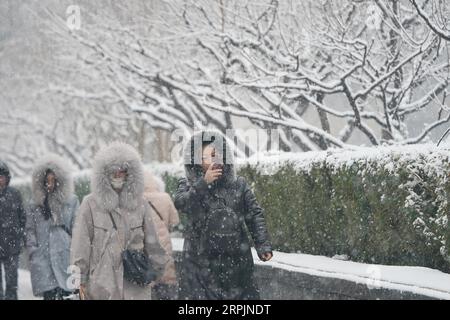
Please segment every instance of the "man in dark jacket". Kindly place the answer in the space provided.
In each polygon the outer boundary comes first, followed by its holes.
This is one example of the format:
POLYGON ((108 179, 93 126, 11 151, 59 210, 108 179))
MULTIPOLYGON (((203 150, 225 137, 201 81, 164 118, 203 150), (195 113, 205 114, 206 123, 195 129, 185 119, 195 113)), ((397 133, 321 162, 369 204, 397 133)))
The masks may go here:
POLYGON ((25 234, 26 214, 23 207, 22 198, 19 192, 15 189, 9 186, 11 177, 9 169, 5 163, 0 160, 0 300, 17 300, 18 276, 18 267, 19 255, 24 244, 25 234), (2 265, 5 272, 6 290, 4 293, 2 281, 3 277, 2 270, 2 265))
POLYGON ((175 198, 176 208, 187 215, 187 224, 184 236, 183 260, 180 277, 180 299, 235 299, 240 300, 259 299, 259 291, 255 283, 253 273, 254 266, 248 232, 253 239, 259 257, 263 262, 272 259, 272 249, 262 210, 249 186, 243 177, 236 177, 232 151, 224 136, 216 132, 206 131, 194 135, 187 144, 184 153, 184 159, 186 178, 180 179, 175 198))

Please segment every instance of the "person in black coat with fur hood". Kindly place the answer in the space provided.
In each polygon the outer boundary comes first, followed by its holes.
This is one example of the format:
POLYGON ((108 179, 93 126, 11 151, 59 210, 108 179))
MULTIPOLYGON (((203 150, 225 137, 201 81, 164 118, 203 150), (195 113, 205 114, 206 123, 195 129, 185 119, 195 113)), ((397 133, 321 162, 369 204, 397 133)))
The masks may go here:
POLYGON ((18 190, 9 186, 11 177, 9 168, 4 162, 0 161, 0 300, 17 300, 18 274, 19 255, 24 244, 25 240, 25 235, 26 213, 23 206, 22 198, 18 190), (2 270, 2 265, 5 272, 6 289, 4 293, 2 281, 3 277, 2 270))
POLYGON ((252 238, 259 258, 263 261, 272 259, 272 248, 262 209, 246 181, 243 177, 236 177, 233 153, 225 137, 220 133, 213 131, 204 131, 194 135, 187 144, 184 153, 184 159, 186 178, 181 178, 175 196, 175 205, 178 210, 187 215, 187 224, 184 236, 183 260, 180 275, 180 299, 199 300, 255 300, 260 298, 253 274, 254 267, 248 231, 252 238))

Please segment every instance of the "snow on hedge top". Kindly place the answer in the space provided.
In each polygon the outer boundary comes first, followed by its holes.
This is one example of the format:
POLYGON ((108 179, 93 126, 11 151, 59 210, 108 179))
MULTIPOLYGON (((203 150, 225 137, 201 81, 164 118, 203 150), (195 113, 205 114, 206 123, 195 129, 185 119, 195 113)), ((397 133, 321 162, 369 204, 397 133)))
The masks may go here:
MULTIPOLYGON (((407 166, 415 163, 420 165, 421 169, 425 171, 444 176, 445 172, 440 169, 442 163, 448 163, 450 154, 450 145, 442 145, 439 147, 433 144, 416 144, 418 145, 395 146, 367 147, 356 147, 353 149, 330 149, 326 151, 314 151, 297 153, 291 152, 269 153, 259 153, 247 158, 236 158, 236 165, 238 168, 246 166, 256 167, 258 172, 269 174, 277 171, 288 164, 298 171, 309 171, 313 166, 322 164, 335 169, 349 167, 356 163, 365 163, 370 162, 380 168, 381 166, 392 173, 398 166, 407 166)), ((144 165, 144 167, 160 177, 166 174, 175 177, 180 177, 184 175, 184 168, 182 163, 162 163, 155 162, 144 165)), ((74 174, 74 180, 85 179, 89 179, 90 175, 90 169, 85 169, 74 174)), ((29 178, 14 179, 14 185, 29 184, 29 178)))
POLYGON ((424 171, 429 171, 440 172, 439 164, 448 163, 448 159, 450 154, 450 146, 444 145, 439 147, 431 144, 422 144, 420 145, 392 146, 370 147, 358 147, 352 150, 344 149, 332 149, 325 151, 315 151, 299 153, 285 152, 274 154, 257 154, 244 160, 239 160, 238 165, 241 166, 249 165, 257 168, 258 172, 275 172, 285 165, 289 165, 299 171, 309 171, 313 166, 321 164, 334 169, 349 167, 354 164, 373 163, 378 168, 382 167, 391 172, 398 166, 407 166, 413 164, 419 164, 424 171))

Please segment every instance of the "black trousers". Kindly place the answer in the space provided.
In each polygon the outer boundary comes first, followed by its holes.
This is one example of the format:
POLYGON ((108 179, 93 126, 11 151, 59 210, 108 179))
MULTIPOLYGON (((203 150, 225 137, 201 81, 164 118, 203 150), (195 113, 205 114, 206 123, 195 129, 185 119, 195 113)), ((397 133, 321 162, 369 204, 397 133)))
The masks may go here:
POLYGON ((178 298, 178 286, 175 284, 161 284, 163 283, 155 285, 152 289, 151 294, 151 299, 154 300, 177 300, 178 298))
POLYGON ((55 289, 48 291, 44 292, 43 295, 43 300, 63 300, 63 299, 71 294, 71 292, 68 292, 60 288, 55 288, 55 289))
POLYGON ((0 258, 0 300, 17 300, 18 280, 19 255, 10 256, 5 258, 0 258), (3 270, 4 272, 4 276, 6 284, 5 287, 6 291, 3 291, 3 270))

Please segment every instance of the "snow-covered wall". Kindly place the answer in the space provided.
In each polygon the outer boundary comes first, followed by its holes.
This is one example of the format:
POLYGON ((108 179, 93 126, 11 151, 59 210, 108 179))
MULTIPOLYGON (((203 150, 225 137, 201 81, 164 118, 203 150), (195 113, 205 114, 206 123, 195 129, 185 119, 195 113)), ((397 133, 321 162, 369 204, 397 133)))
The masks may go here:
MULTIPOLYGON (((284 300, 337 299, 450 299, 450 274, 428 268, 401 266, 391 266, 357 263, 349 261, 343 261, 339 256, 332 258, 302 254, 289 254, 276 251, 272 260, 268 262, 261 262, 258 258, 256 252, 252 249, 253 256, 256 267, 255 274, 260 290, 262 299, 275 300, 280 299, 284 300)), ((173 238, 172 242, 179 267, 182 262, 181 255, 183 244, 183 239, 173 238)))

